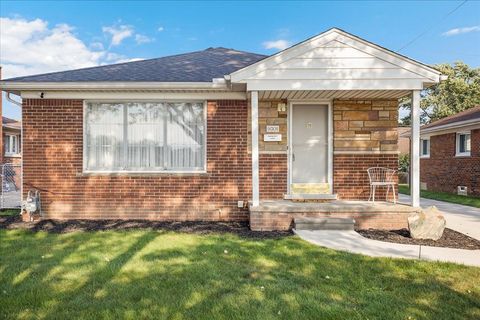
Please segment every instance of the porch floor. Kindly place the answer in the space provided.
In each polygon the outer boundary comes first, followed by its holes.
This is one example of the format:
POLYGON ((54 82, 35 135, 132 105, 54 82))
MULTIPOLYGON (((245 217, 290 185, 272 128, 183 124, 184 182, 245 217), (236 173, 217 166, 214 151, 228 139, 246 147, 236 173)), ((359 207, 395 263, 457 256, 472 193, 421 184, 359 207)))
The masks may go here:
POLYGON ((258 207, 249 206, 250 216, 250 226, 252 230, 260 230, 264 231, 273 230, 287 230, 292 228, 294 219, 300 217, 326 217, 353 218, 355 221, 355 227, 361 229, 368 229, 368 228, 392 230, 405 228, 409 225, 407 220, 408 216, 417 212, 422 209, 403 204, 384 202, 354 201, 339 200, 328 202, 295 202, 287 200, 263 200, 258 207))
POLYGON ((339 212, 366 212, 364 213, 373 212, 409 212, 413 213, 418 211, 419 209, 404 204, 376 201, 377 202, 365 201, 357 201, 337 200, 329 202, 297 202, 286 200, 263 200, 258 207, 254 208, 250 207, 250 211, 261 211, 284 212, 328 212, 332 213, 339 212))

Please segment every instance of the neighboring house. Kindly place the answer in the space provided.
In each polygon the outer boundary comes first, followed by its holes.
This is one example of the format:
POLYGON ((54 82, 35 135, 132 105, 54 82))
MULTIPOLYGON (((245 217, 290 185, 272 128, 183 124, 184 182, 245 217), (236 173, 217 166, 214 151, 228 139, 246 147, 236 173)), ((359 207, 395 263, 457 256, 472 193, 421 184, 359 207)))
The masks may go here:
POLYGON ((421 140, 420 144, 421 162, 421 178, 422 188, 429 190, 453 193, 463 192, 470 195, 480 196, 480 105, 454 115, 439 120, 421 127, 421 140))
POLYGON ((410 154, 410 140, 409 136, 410 132, 410 127, 406 127, 402 126, 397 128, 398 136, 398 146, 399 154, 410 154))
POLYGON ((2 117, 2 126, 3 140, 2 138, 3 146, 3 163, 7 163, 20 164, 21 162, 21 122, 6 117, 2 117))
MULTIPOLYGON (((292 216, 263 214, 261 210, 268 200, 329 200, 333 199, 368 200, 370 190, 366 168, 377 166, 398 169, 398 98, 413 94, 413 109, 419 110, 419 91, 443 79, 437 70, 338 29, 332 29, 271 56, 223 48, 218 48, 141 61, 8 79, 0 83, 2 90, 22 97, 24 194, 33 187, 41 191, 44 215, 53 218, 140 218, 166 220, 249 220, 253 230, 281 229, 290 226, 292 216)), ((404 227, 406 218, 389 221, 373 211, 357 219, 391 228, 399 221, 404 227)), ((413 189, 413 205, 418 206, 419 192, 413 189)), ((419 123, 419 117, 413 116, 413 123, 419 123)), ((419 126, 413 129, 417 135, 419 126)))

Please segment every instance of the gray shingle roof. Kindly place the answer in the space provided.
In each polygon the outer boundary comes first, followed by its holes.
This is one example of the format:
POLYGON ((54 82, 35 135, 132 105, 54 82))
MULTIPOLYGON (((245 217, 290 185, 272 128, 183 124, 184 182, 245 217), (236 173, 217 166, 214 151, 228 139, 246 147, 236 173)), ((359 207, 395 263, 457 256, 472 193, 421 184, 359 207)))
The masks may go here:
POLYGON ((223 76, 245 67, 267 57, 263 55, 219 47, 220 48, 209 48, 205 50, 145 60, 109 65, 73 70, 43 74, 6 79, 3 81, 28 82, 70 82, 93 81, 117 81, 162 82, 211 82, 213 78, 223 78, 223 76))
POLYGON ((478 105, 458 113, 438 120, 426 125, 422 126, 421 129, 432 129, 441 126, 455 123, 465 121, 478 119, 480 122, 480 105, 478 105))

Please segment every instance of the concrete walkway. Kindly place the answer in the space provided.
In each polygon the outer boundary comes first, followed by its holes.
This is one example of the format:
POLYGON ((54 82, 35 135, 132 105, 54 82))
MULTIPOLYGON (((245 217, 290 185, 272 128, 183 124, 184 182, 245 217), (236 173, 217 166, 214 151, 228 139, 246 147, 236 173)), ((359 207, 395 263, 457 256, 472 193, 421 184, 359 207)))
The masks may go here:
POLYGON ((437 261, 458 263, 473 266, 480 266, 480 250, 469 250, 446 248, 413 245, 399 244, 373 240, 364 237, 354 231, 318 230, 313 231, 307 230, 293 230, 299 237, 311 243, 328 248, 375 257, 386 257, 416 259, 437 261))
MULTIPOLYGON (((435 206, 444 214, 446 221, 446 226, 449 228, 467 235, 480 241, 480 209, 472 207, 435 200, 421 198, 420 205, 423 209, 430 206, 435 206)), ((410 196, 401 194, 399 196, 399 202, 410 204, 410 196)))

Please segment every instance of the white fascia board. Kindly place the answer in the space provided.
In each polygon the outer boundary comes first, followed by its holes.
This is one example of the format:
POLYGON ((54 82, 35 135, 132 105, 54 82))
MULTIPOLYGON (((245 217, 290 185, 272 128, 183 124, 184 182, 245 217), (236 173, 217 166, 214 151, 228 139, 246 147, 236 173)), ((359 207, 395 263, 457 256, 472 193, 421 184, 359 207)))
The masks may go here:
POLYGON ((26 82, 0 81, 0 89, 5 91, 42 90, 117 90, 121 89, 130 90, 136 90, 140 89, 145 90, 163 90, 168 89, 172 90, 179 89, 193 89, 200 90, 223 89, 228 90, 226 82, 145 82, 26 82))
MULTIPOLYGON (((182 100, 246 100, 246 92, 232 91, 218 91, 204 92, 200 91, 194 92, 164 92, 160 91, 154 92, 111 91, 64 91, 45 91, 43 97, 45 99, 72 99, 107 100, 182 100)), ((24 99, 40 99, 42 91, 22 91, 20 96, 24 99)))
POLYGON ((232 82, 245 82, 248 78, 252 77, 256 74, 301 54, 328 43, 334 40, 339 41, 347 45, 405 69, 416 73, 426 78, 426 82, 432 82, 437 83, 442 80, 440 72, 432 68, 411 59, 395 53, 379 46, 337 29, 332 29, 328 31, 275 54, 260 61, 230 74, 230 78, 232 82))

